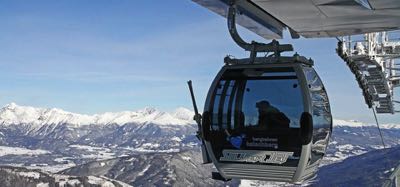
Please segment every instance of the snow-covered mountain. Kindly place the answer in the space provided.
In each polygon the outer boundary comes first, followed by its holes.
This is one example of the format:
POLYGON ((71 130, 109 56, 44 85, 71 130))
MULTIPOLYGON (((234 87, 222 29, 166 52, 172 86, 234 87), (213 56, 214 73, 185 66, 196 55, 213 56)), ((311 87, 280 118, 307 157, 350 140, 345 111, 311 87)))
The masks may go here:
MULTIPOLYGON (((160 125, 190 125, 194 124, 193 118, 194 112, 188 109, 181 107, 169 113, 167 112, 163 112, 151 107, 147 107, 143 109, 136 111, 108 112, 101 114, 88 115, 69 112, 56 108, 38 108, 27 106, 20 106, 14 103, 10 103, 0 109, 0 124, 5 125, 17 125, 26 124, 40 128, 42 125, 61 124, 69 124, 76 127, 78 126, 91 125, 123 125, 129 123, 139 123, 137 124, 150 123, 160 125)), ((375 124, 364 123, 353 120, 344 120, 334 119, 334 127, 375 127, 375 124)), ((387 129, 400 129, 400 124, 382 124, 380 128, 387 129)))
MULTIPOLYGON (((357 127, 362 128, 367 127, 371 127, 375 128, 376 126, 376 124, 374 123, 363 123, 359 121, 353 120, 346 120, 334 119, 333 122, 335 128, 342 127, 357 127)), ((388 123, 390 124, 380 124, 380 128, 385 129, 400 129, 400 123, 397 124, 393 123, 388 123)))
MULTIPOLYGON (((55 173, 64 170, 64 174, 87 177, 101 175, 112 179, 121 180, 134 186, 143 184, 185 186, 192 185, 236 186, 240 184, 257 186, 272 184, 258 181, 242 181, 234 180, 229 183, 215 182, 209 179, 212 165, 201 165, 199 143, 195 136, 197 127, 192 119, 193 112, 184 108, 179 108, 172 112, 163 112, 153 108, 147 108, 136 111, 129 111, 91 115, 82 115, 64 111, 60 109, 50 109, 21 106, 11 103, 0 109, 0 165, 9 165, 42 170, 55 173)), ((379 159, 380 153, 375 152, 383 147, 375 124, 366 124, 356 121, 334 120, 334 128, 327 154, 322 163, 321 172, 324 176, 320 176, 314 184, 319 186, 325 184, 322 180, 326 179, 333 180, 335 176, 329 177, 325 174, 331 171, 341 173, 334 166, 343 166, 347 168, 356 167, 366 158, 379 159)), ((381 127, 386 145, 393 150, 390 158, 384 158, 397 163, 399 159, 397 154, 400 147, 400 125, 394 124, 382 124, 381 127)), ((381 168, 375 172, 387 171, 392 168, 381 168)), ((357 180, 352 179, 350 183, 354 184, 357 180)), ((386 175, 376 174, 380 176, 386 175)))
POLYGON ((136 111, 128 111, 90 115, 82 115, 64 111, 60 109, 50 109, 21 106, 11 103, 0 109, 0 145, 14 146, 55 151, 62 151, 71 144, 104 147, 110 146, 131 149, 151 150, 155 149, 160 150, 180 149, 193 146, 195 138, 194 133, 196 127, 193 120, 193 112, 184 108, 179 108, 170 113, 157 110, 153 108, 147 108, 136 111))
POLYGON ((0 123, 4 125, 21 124, 28 124, 38 128, 44 125, 55 124, 69 124, 78 126, 85 125, 102 125, 113 124, 122 125, 128 123, 151 123, 159 125, 188 125, 193 124, 193 112, 185 108, 179 108, 172 112, 173 113, 162 112, 154 108, 146 108, 136 111, 126 111, 113 113, 109 112, 101 114, 89 115, 85 115, 68 112, 60 109, 54 108, 49 109, 41 108, 37 108, 26 106, 19 106, 13 102, 0 109, 0 123))

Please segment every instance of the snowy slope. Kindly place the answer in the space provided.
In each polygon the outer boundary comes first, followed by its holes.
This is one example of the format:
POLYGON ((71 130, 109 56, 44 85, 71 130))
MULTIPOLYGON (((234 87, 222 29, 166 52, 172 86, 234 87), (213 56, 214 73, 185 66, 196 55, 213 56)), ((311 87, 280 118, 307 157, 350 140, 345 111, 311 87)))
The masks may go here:
POLYGON ((311 183, 315 186, 381 186, 384 182, 388 180, 389 176, 400 163, 400 146, 396 146, 388 149, 383 149, 373 150, 367 153, 356 156, 350 157, 346 159, 341 162, 335 163, 321 167, 318 173, 318 177, 311 183), (329 185, 327 183, 329 180, 329 185))
POLYGON ((130 187, 131 185, 122 182, 107 178, 103 176, 90 176, 82 177, 66 175, 57 174, 53 174, 37 170, 32 170, 24 168, 18 167, 0 167, 0 186, 5 187, 13 187, 20 186, 29 187, 34 186, 38 187, 43 186, 43 187, 56 186, 83 187, 81 186, 100 187, 130 187))

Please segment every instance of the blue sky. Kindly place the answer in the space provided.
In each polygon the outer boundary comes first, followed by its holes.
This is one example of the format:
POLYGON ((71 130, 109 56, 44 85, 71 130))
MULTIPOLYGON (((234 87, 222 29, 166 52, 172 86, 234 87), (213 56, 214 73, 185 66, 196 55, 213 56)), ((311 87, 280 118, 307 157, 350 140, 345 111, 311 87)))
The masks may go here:
MULTIPOLYGON (((188 0, 162 0, 132 1, 125 0, 105 1, 74 0, 70 1, 26 1, 0 1, 0 80, 0 106, 14 101, 20 105, 28 105, 42 107, 55 107, 74 112, 90 114, 111 111, 134 110, 148 106, 152 106, 164 110, 171 110, 180 106, 192 108, 187 87, 186 80, 193 79, 197 98, 200 106, 204 100, 210 83, 221 66, 223 57, 228 54, 238 57, 249 56, 233 42, 227 32, 226 20, 188 0)), ((333 113, 336 118, 369 121, 373 120, 371 111, 365 105, 358 85, 347 67, 335 54, 336 39, 307 39, 293 40, 287 39, 283 41, 293 43, 296 51, 305 56, 313 58, 316 63, 315 67, 324 81, 330 96, 333 113)), ((400 122, 400 116, 380 115, 383 122, 400 122)), ((248 39, 263 40, 242 28, 240 32, 248 39)))

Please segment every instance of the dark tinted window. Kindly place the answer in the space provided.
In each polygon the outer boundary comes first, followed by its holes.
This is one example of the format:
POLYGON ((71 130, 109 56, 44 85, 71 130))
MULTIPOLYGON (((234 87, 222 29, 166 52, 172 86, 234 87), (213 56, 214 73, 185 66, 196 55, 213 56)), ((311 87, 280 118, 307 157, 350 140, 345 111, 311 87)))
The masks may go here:
POLYGON ((293 69, 279 69, 275 71, 267 70, 268 71, 259 70, 245 70, 242 72, 235 70, 232 72, 226 72, 224 77, 220 81, 216 88, 213 103, 212 130, 233 129, 243 127, 255 127, 265 125, 265 128, 272 124, 259 124, 265 114, 273 118, 280 118, 272 121, 286 120, 289 124, 289 128, 300 128, 299 122, 301 114, 304 111, 302 93, 297 77, 293 69))
MULTIPOLYGON (((248 80, 246 83, 243 99, 242 111, 243 111, 245 118, 245 126, 251 126, 264 125, 258 123, 262 117, 263 113, 274 113, 279 116, 276 117, 279 118, 287 117, 290 121, 289 126, 292 128, 300 128, 299 121, 300 117, 303 110, 303 101, 299 84, 297 79, 285 79, 281 80, 248 80)), ((265 124, 268 125, 273 125, 271 124, 265 124)))

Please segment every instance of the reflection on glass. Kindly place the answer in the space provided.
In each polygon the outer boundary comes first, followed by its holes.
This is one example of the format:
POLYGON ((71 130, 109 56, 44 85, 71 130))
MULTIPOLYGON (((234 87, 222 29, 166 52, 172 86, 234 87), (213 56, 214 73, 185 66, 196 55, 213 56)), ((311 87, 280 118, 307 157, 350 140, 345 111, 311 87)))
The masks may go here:
POLYGON ((289 127, 290 119, 283 113, 278 109, 270 104, 267 100, 263 100, 256 103, 256 107, 258 108, 258 124, 259 128, 263 130, 271 129, 288 129, 289 127))
MULTIPOLYGON (((249 77, 227 77, 222 79, 217 86, 214 97, 213 106, 212 130, 235 129, 246 127, 252 127, 266 130, 280 128, 300 128, 299 120, 303 111, 304 111, 302 94, 297 77, 293 69, 291 71, 283 72, 273 72, 259 73, 260 77, 255 78, 249 77), (282 78, 274 78, 276 77, 284 77, 282 78)), ((253 74, 257 73, 261 70, 253 71, 247 71, 253 74)))
POLYGON ((311 161, 313 163, 319 161, 324 156, 326 147, 330 133, 332 123, 332 119, 328 97, 325 89, 320 79, 316 73, 314 69, 308 67, 304 67, 303 71, 304 70, 306 77, 308 83, 310 88, 310 95, 312 104, 313 118, 313 127, 314 125, 313 138, 312 152, 311 161))
MULTIPOLYGON (((300 88, 298 85, 298 79, 286 79, 284 80, 248 80, 246 85, 246 89, 244 93, 242 110, 245 116, 245 126, 253 126, 257 125, 260 118, 264 118, 260 114, 268 112, 269 113, 275 113, 284 115, 290 122, 289 126, 292 128, 300 128, 299 121, 300 117, 303 110, 303 102, 300 88), (257 108, 257 103, 259 105, 257 108)), ((268 124, 272 125, 275 124, 271 122, 268 124)))

